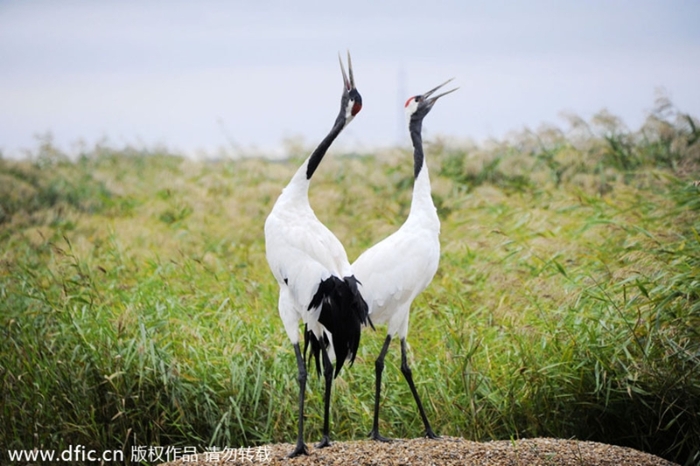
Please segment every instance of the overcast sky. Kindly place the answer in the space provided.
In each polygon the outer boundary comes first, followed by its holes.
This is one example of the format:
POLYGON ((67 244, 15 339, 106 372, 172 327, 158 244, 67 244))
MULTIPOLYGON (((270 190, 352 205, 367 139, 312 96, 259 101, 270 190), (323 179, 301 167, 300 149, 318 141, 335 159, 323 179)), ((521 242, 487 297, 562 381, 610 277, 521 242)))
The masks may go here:
POLYGON ((357 85, 365 103, 362 111, 337 141, 341 147, 362 149, 408 142, 401 111, 406 99, 453 77, 460 90, 441 100, 425 121, 426 136, 443 135, 481 140, 549 122, 566 128, 561 111, 576 113, 586 118, 605 107, 635 129, 653 105, 656 88, 664 88, 678 108, 700 117, 700 2, 694 0, 580 1, 500 1, 436 0, 429 2, 356 0, 347 2, 262 0, 258 1, 142 1, 120 0, 82 1, 0 0, 0 151, 8 157, 36 147, 36 135, 51 132, 57 145, 70 153, 82 139, 88 146, 105 139, 116 148, 128 144, 149 148, 160 144, 184 153, 216 153, 220 147, 277 152, 285 139, 300 137, 309 145, 317 143, 329 130, 339 110, 342 81, 336 54, 351 50, 357 85))

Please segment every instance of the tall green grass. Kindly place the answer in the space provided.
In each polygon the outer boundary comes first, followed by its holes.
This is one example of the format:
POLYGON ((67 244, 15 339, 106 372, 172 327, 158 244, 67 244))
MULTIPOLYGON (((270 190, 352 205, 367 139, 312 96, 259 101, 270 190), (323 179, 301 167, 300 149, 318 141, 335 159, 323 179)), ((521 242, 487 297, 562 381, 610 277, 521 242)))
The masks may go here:
MULTIPOLYGON (((546 128, 479 145, 434 141, 426 146, 436 202, 442 222, 440 269, 432 284, 413 304, 409 337, 414 377, 438 433, 480 440, 540 436, 573 437, 636 447, 687 465, 700 462, 700 192, 692 182, 700 175, 697 121, 660 102, 641 130, 632 132, 605 111, 588 122, 573 118, 569 129, 546 128)), ((291 440, 295 434, 297 385, 294 358, 276 311, 277 289, 265 262, 262 224, 274 201, 298 163, 249 160, 191 161, 163 151, 115 150, 99 146, 71 160, 46 141, 25 161, 0 160, 0 444, 4 449, 59 448, 80 444, 98 450, 154 445, 233 447, 291 440)), ((318 216, 341 238, 351 259, 398 227, 409 211, 412 167, 408 149, 345 157, 329 153, 309 195, 318 216)), ((357 361, 336 380, 332 410, 333 438, 364 438, 371 427, 374 363, 384 338, 382 329, 365 332, 357 361)), ((410 392, 400 373, 398 346, 387 357, 382 405, 382 432, 408 438, 423 432, 410 392)), ((307 437, 320 439, 322 380, 313 377, 308 388, 307 437)))

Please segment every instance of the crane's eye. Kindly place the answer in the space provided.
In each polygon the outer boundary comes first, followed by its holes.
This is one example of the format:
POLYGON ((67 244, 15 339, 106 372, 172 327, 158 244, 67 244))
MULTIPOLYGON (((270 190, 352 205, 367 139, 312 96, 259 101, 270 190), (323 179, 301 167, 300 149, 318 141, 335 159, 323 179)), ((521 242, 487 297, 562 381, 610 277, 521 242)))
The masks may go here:
POLYGON ((406 101, 405 106, 406 107, 408 107, 408 105, 415 101, 415 102, 420 103, 423 99, 424 98, 420 95, 411 97, 406 101))
POLYGON ((356 89, 352 89, 349 94, 350 102, 349 101, 350 109, 350 115, 354 116, 359 113, 362 107, 362 97, 356 89))

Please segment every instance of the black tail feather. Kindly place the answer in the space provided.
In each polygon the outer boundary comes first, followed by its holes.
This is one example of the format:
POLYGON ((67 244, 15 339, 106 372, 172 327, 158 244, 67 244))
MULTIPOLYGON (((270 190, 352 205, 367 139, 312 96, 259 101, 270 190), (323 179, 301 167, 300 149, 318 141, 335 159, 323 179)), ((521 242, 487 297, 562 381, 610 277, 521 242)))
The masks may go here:
MULTIPOLYGON (((345 361, 349 359, 352 366, 359 346, 362 325, 372 324, 369 318, 367 304, 359 292, 357 285, 358 281, 353 275, 342 279, 332 276, 320 283, 318 290, 308 306, 308 310, 321 306, 319 321, 331 334, 336 356, 334 378, 338 375, 345 361)), ((305 327, 305 355, 310 346, 312 356, 315 360, 317 372, 321 373, 320 353, 322 348, 327 348, 329 343, 326 337, 320 342, 313 333, 305 327)))
POLYGON ((370 319, 368 306, 360 292, 357 285, 362 283, 357 280, 355 276, 344 277, 345 282, 347 283, 353 302, 353 309, 356 309, 362 325, 369 325, 374 330, 375 330, 374 326, 370 319))
POLYGON ((311 350, 311 355, 315 361, 316 370, 318 375, 321 376, 321 363, 320 365, 321 358, 320 354, 322 347, 327 348, 329 343, 327 337, 324 335, 321 343, 312 332, 308 330, 308 326, 305 325, 304 334, 304 358, 307 363, 307 368, 309 363, 309 356, 308 351, 311 350))

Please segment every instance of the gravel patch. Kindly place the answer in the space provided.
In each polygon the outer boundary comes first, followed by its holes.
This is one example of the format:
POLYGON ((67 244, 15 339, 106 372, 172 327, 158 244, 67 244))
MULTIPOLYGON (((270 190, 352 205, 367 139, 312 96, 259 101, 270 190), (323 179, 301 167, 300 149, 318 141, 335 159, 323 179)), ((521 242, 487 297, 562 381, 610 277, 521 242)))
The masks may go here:
POLYGON ((422 438, 406 440, 396 440, 390 443, 382 443, 369 440, 341 442, 335 442, 328 448, 316 449, 309 443, 309 455, 290 459, 285 457, 293 448, 292 444, 276 444, 257 447, 202 453, 195 458, 185 458, 165 464, 172 466, 252 465, 256 464, 275 465, 376 465, 402 466, 407 465, 427 466, 431 465, 536 466, 671 466, 676 464, 655 456, 632 449, 593 442, 542 438, 507 441, 475 442, 453 437, 442 437, 439 441, 422 438))

